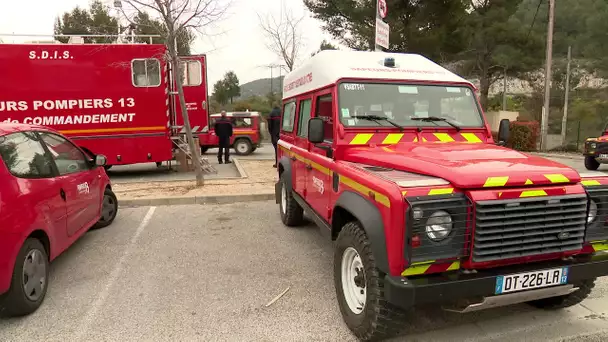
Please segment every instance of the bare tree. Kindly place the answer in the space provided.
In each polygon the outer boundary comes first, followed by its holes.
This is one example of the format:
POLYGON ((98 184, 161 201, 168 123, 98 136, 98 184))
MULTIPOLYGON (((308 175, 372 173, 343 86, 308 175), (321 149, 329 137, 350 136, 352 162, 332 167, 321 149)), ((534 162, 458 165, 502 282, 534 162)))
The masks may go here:
MULTIPOLYGON (((225 1, 215 0, 121 0, 138 13, 151 13, 161 19, 165 26, 168 54, 167 59, 171 65, 176 83, 181 110, 187 139, 194 160, 197 186, 204 185, 203 169, 200 163, 200 146, 195 145, 188 114, 183 89, 183 81, 180 76, 181 62, 177 50, 177 34, 191 29, 201 33, 207 27, 222 18, 225 14, 229 4, 225 1), (224 5, 220 5, 222 1, 224 5)), ((123 14, 127 20, 132 21, 123 9, 123 14)))
POLYGON ((267 40, 266 44, 267 48, 283 60, 288 71, 292 71, 300 55, 303 45, 303 38, 299 27, 305 18, 305 15, 297 17, 290 11, 283 7, 279 20, 269 13, 265 16, 258 15, 260 25, 267 40))

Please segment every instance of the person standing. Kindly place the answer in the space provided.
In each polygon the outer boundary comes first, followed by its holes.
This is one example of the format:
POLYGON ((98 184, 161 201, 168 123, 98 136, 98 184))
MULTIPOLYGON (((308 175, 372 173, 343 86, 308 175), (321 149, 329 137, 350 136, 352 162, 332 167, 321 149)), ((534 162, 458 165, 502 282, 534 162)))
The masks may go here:
POLYGON ((278 154, 277 147, 280 136, 281 112, 278 106, 275 104, 269 116, 268 121, 268 129, 270 136, 275 152, 275 163, 273 167, 277 168, 277 158, 278 154))
POLYGON ((219 164, 222 164, 222 155, 224 155, 224 163, 228 164, 232 162, 229 160, 230 140, 233 134, 233 127, 231 121, 228 120, 226 116, 226 111, 222 109, 221 114, 221 118, 215 122, 214 129, 215 133, 218 137, 219 142, 218 155, 217 154, 219 164))

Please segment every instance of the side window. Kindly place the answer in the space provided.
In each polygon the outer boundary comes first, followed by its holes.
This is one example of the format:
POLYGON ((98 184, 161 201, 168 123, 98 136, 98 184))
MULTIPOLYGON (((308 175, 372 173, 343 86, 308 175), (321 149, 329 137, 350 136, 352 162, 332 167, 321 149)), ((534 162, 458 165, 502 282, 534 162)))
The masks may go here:
POLYGON ((249 128, 253 125, 252 124, 251 118, 248 118, 244 117, 246 118, 235 118, 234 124, 235 128, 249 128))
POLYGON ((324 130, 325 134, 325 141, 333 142, 333 109, 332 95, 324 95, 317 97, 316 106, 315 116, 323 119, 325 126, 324 130))
POLYGON ((0 156, 11 173, 15 176, 21 178, 48 178, 53 177, 52 164, 41 143, 37 136, 32 132, 22 132, 11 134, 0 138, 0 156))
POLYGON ((308 122, 311 116, 311 111, 312 99, 307 99, 305 100, 301 100, 300 102, 298 126, 298 130, 297 135, 302 137, 307 138, 308 126, 308 122))
POLYGON ((60 175, 65 175, 90 170, 86 159, 83 153, 77 147, 67 140, 60 136, 46 132, 39 135, 47 146, 56 165, 60 175))
POLYGON ((202 70, 200 61, 192 60, 182 61, 181 65, 182 71, 181 76, 182 78, 183 86, 200 86, 202 83, 202 70))
POLYGON ((139 87, 156 87, 160 86, 161 82, 160 68, 160 64, 159 60, 154 58, 148 59, 136 59, 132 61, 132 81, 134 86, 139 87))
POLYGON ((293 132, 295 120, 295 113, 296 105, 295 101, 291 101, 293 102, 286 103, 283 108, 282 125, 282 131, 291 133, 292 132, 293 132))

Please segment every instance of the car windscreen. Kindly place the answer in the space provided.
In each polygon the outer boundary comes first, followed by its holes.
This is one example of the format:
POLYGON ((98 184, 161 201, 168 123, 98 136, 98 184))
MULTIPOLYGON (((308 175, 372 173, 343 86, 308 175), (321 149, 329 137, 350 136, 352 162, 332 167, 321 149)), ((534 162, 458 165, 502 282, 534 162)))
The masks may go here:
POLYGON ((339 88, 340 121, 347 127, 393 127, 394 125, 385 120, 368 120, 362 117, 367 116, 385 118, 404 127, 419 127, 423 126, 450 127, 449 123, 437 120, 429 121, 422 118, 436 117, 444 119, 460 127, 483 127, 484 125, 481 113, 474 93, 471 88, 465 86, 449 85, 441 85, 366 83, 340 83, 339 88))

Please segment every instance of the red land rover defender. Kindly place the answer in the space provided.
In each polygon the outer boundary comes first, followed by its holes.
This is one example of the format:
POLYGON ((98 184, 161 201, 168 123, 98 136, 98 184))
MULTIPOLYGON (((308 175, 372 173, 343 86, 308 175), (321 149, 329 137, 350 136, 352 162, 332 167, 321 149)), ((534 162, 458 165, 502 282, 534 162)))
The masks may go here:
POLYGON ((502 147, 508 138, 509 120, 501 121, 498 144, 494 142, 471 83, 419 55, 376 52, 322 51, 284 78, 282 129, 279 144, 279 179, 275 190, 282 220, 287 227, 302 224, 304 210, 335 243, 334 279, 338 303, 346 324, 359 339, 368 340, 384 337, 398 330, 400 313, 421 304, 441 305, 448 310, 466 312, 504 305, 526 302, 538 308, 557 309, 578 304, 589 295, 597 277, 608 275, 608 228, 608 177, 581 174, 562 164, 502 147))
MULTIPOLYGON (((237 155, 248 155, 254 152, 260 146, 260 112, 227 112, 226 115, 233 125, 233 136, 231 139, 231 145, 237 155)), ((210 125, 204 130, 205 134, 199 135, 201 150, 203 154, 210 148, 218 147, 220 142, 214 132, 215 121, 221 116, 221 112, 210 115, 210 125)))

